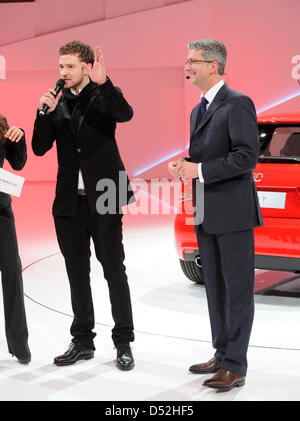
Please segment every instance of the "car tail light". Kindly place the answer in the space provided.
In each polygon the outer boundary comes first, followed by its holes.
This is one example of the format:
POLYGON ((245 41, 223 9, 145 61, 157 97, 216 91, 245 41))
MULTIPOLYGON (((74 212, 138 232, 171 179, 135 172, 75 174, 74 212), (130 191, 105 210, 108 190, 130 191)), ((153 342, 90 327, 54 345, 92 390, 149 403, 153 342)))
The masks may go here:
POLYGON ((195 249, 184 249, 184 253, 186 254, 190 254, 188 255, 193 254, 195 253, 195 249))

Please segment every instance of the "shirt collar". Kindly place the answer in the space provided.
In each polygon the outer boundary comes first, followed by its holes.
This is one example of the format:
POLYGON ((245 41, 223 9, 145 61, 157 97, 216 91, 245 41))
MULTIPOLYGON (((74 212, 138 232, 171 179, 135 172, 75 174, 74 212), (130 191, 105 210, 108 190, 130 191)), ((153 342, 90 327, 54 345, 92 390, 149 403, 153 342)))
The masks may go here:
POLYGON ((79 94, 82 90, 83 89, 79 89, 79 90, 78 94, 77 94, 75 90, 71 89, 70 90, 70 91, 72 94, 77 96, 79 94))
MULTIPOLYGON (((205 94, 205 98, 206 98, 208 102, 207 107, 211 104, 216 95, 220 89, 224 84, 224 80, 222 79, 216 84, 205 94)), ((201 99, 202 97, 204 95, 201 95, 201 99)))

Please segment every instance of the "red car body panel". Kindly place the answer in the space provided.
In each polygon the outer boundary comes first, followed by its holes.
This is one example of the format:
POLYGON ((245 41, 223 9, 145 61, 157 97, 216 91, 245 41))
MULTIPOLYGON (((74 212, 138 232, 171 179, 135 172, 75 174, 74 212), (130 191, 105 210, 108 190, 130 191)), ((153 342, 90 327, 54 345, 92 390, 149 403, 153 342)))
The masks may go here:
MULTIPOLYGON (((259 162, 253 172, 261 204, 264 200, 265 192, 276 192, 286 194, 284 207, 280 209, 261 207, 265 226, 255 228, 255 247, 256 267, 263 269, 271 269, 287 271, 300 271, 300 163, 276 162, 259 162)), ((178 257, 183 260, 193 260, 198 252, 197 240, 193 225, 186 225, 186 218, 192 210, 191 183, 184 182, 182 186, 182 196, 181 207, 176 217, 174 226, 175 236, 175 245, 178 257)), ((258 116, 258 124, 269 125, 295 126, 300 136, 300 110, 277 114, 263 114, 258 116)))

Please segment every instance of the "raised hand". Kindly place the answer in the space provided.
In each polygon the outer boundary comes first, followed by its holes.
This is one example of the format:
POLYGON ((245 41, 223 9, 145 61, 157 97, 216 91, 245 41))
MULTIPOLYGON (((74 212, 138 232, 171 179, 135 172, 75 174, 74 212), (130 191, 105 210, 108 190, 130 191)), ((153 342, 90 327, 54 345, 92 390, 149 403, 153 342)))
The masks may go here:
POLYGON ((87 64, 83 62, 81 63, 83 68, 85 70, 92 81, 100 85, 104 84, 106 81, 106 71, 103 56, 103 51, 102 46, 99 46, 95 48, 94 52, 95 56, 95 60, 94 64, 92 68, 87 64))
POLYGON ((13 142, 18 142, 23 138, 24 134, 23 130, 15 126, 11 126, 8 130, 4 136, 7 140, 8 139, 13 142))

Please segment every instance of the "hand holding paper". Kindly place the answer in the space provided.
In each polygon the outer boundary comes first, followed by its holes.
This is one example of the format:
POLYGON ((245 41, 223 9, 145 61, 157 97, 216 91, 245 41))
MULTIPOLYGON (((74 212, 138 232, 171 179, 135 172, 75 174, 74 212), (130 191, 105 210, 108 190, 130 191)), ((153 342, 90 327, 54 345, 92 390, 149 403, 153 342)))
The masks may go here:
POLYGON ((2 192, 15 196, 20 197, 21 192, 25 179, 22 177, 16 175, 5 170, 1 168, 0 169, 0 192, 2 192))

